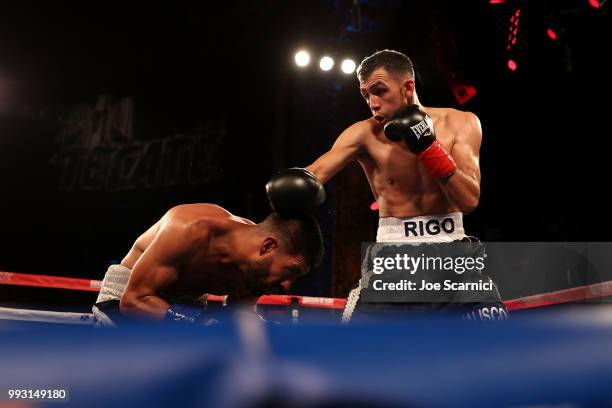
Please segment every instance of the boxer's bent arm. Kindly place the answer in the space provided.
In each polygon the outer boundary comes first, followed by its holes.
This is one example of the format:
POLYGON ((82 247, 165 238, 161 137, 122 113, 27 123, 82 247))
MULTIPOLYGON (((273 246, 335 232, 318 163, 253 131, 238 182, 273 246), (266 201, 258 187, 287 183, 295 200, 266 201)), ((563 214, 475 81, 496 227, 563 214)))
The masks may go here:
POLYGON ((358 156, 364 148, 364 137, 367 125, 365 122, 358 122, 347 129, 338 137, 331 149, 306 168, 313 173, 323 185, 353 160, 358 156))
POLYGON ((160 320, 164 319, 166 313, 170 305, 157 295, 178 281, 179 270, 191 252, 194 240, 190 233, 190 226, 171 219, 160 227, 157 234, 149 246, 135 264, 127 287, 120 304, 121 312, 127 315, 152 318, 160 320))
POLYGON ((457 166, 456 172, 446 182, 442 182, 442 188, 449 201, 465 214, 472 212, 477 207, 480 196, 480 179, 479 154, 482 138, 482 132, 480 122, 476 115, 468 112, 461 112, 455 136, 451 154, 457 166))

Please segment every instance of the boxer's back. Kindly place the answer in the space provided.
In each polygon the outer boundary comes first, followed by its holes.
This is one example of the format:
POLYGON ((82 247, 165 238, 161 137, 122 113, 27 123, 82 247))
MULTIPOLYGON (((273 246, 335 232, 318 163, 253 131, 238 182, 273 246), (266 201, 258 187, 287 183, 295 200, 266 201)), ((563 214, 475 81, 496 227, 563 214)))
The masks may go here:
POLYGON ((121 262, 121 264, 131 269, 138 260, 142 254, 149 246, 156 236, 160 228, 165 224, 169 222, 182 223, 194 222, 199 219, 203 218, 224 220, 224 219, 246 224, 253 225, 253 222, 243 218, 235 216, 221 207, 213 204, 187 204, 174 207, 165 213, 163 217, 137 238, 129 252, 121 262))

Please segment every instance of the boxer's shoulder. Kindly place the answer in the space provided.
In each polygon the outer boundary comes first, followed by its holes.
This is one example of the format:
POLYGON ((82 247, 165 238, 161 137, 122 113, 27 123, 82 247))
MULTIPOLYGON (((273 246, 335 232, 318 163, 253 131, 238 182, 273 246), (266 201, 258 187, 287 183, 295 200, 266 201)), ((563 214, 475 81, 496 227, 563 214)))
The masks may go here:
POLYGON ((474 113, 467 111, 463 111, 451 108, 440 108, 441 109, 445 109, 444 119, 446 126, 452 129, 457 130, 476 127, 474 126, 480 127, 480 122, 478 118, 474 113))
POLYGON ((166 218, 188 222, 195 221, 201 217, 218 218, 225 219, 233 216, 230 212, 215 204, 203 203, 199 203, 197 204, 183 204, 175 206, 168 211, 165 217, 166 218))
POLYGON ((363 142, 368 136, 370 134, 374 132, 374 128, 377 124, 372 118, 360 121, 354 123, 350 126, 341 134, 339 138, 346 139, 350 139, 356 142, 363 142))
POLYGON ((364 148, 374 141, 378 141, 385 137, 383 131, 384 129, 383 124, 371 117, 367 119, 356 122, 348 128, 345 131, 341 136, 346 140, 350 139, 353 145, 358 145, 364 148))
POLYGON ((176 229, 181 229, 187 234, 195 238, 201 238, 208 235, 213 230, 223 230, 228 228, 231 223, 236 223, 235 217, 230 212, 219 206, 214 204, 185 204, 176 206, 169 210, 165 217, 165 225, 171 225, 176 229))
POLYGON ((424 107, 425 112, 431 117, 434 122, 436 131, 439 135, 450 134, 456 139, 458 137, 468 137, 481 136, 481 130, 479 118, 474 113, 467 111, 463 111, 452 108, 430 107, 424 107))
POLYGON ((240 224, 252 225, 256 225, 256 223, 246 218, 234 215, 233 214, 230 218, 231 221, 236 222, 240 224))
POLYGON ((356 123, 362 131, 366 134, 370 133, 373 134, 380 134, 384 129, 384 124, 373 117, 369 118, 356 123))
POLYGON ((453 108, 445 107, 422 107, 425 112, 435 121, 437 120, 452 123, 467 121, 471 121, 478 120, 477 116, 473 113, 468 111, 464 111, 453 108))

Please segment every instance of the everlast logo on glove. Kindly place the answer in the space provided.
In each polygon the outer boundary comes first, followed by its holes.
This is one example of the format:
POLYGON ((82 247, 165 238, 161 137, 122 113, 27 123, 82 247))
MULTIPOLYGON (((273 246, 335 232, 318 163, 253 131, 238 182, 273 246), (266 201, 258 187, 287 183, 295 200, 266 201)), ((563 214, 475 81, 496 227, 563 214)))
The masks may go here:
POLYGON ((431 135, 430 125, 428 124, 426 120, 424 120, 410 127, 411 129, 414 133, 418 140, 419 139, 424 135, 427 136, 431 135))
POLYGON ((449 234, 455 231, 455 225, 452 218, 446 218, 441 221, 434 219, 426 221, 408 221, 404 222, 405 237, 415 236, 432 235, 438 235, 442 231, 449 234))

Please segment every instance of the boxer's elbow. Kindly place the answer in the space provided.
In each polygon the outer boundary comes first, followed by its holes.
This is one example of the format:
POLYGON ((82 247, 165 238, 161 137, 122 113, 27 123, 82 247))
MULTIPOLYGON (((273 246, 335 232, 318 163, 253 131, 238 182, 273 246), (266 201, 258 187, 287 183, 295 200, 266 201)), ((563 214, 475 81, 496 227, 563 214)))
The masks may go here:
POLYGON ((477 203, 475 204, 471 204, 460 207, 460 211, 464 214, 466 215, 472 213, 477 207, 477 203))
POLYGON ((123 295, 120 301, 120 312, 124 315, 132 317, 151 317, 150 308, 144 298, 141 298, 127 293, 123 295))
POLYGON ((466 197, 465 201, 464 199, 459 207, 460 211, 464 214, 469 214, 473 212, 477 207, 479 202, 479 194, 475 194, 468 197, 466 197))
POLYGON ((120 311, 123 315, 137 318, 159 320, 163 320, 169 306, 165 301, 158 297, 153 295, 140 296, 126 292, 122 297, 120 301, 120 311))
POLYGON ((120 312, 125 315, 134 315, 138 313, 139 305, 137 298, 128 294, 124 294, 120 300, 120 312))

